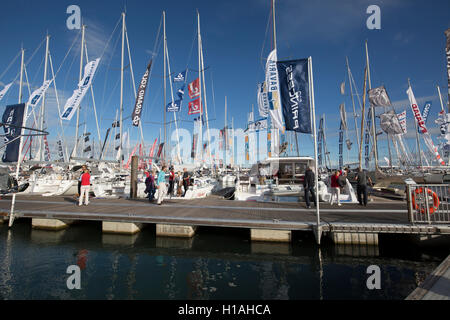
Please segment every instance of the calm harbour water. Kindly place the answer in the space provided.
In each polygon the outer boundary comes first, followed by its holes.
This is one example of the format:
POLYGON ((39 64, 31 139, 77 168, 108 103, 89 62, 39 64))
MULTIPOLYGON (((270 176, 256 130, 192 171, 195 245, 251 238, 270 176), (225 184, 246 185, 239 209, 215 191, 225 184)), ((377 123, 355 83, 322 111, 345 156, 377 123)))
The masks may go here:
POLYGON ((381 238, 378 249, 370 247, 351 247, 335 246, 325 239, 320 249, 315 245, 312 234, 295 233, 292 244, 251 243, 247 230, 201 228, 192 240, 156 238, 154 226, 149 226, 136 236, 104 235, 101 231, 101 223, 85 223, 73 225, 67 230, 56 232, 32 230, 30 220, 18 220, 10 231, 6 225, 0 225, 0 299, 224 299, 403 299, 440 264, 448 254, 448 248, 422 249, 406 241, 381 238), (381 269, 381 290, 367 290, 366 283, 368 276, 366 270, 369 265, 378 265, 381 269), (66 272, 67 267, 77 264, 81 267, 81 290, 69 290, 65 284, 69 276, 66 272))

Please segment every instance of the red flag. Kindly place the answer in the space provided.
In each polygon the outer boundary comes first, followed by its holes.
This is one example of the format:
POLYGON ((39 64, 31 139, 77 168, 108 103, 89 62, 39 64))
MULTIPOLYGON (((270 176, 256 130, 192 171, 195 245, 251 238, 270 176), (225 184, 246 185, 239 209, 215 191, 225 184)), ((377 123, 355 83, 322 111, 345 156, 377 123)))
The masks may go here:
POLYGON ((187 114, 191 115, 198 114, 202 113, 202 110, 200 98, 198 99, 193 101, 189 103, 189 113, 187 114))
POLYGON ((157 144, 158 139, 155 139, 154 143, 150 151, 149 158, 150 158, 149 160, 150 170, 151 168, 154 152, 157 144))
POLYGON ((135 154, 139 145, 140 144, 137 144, 130 155, 127 163, 124 167, 127 169, 129 169, 129 167, 131 164, 132 158, 135 154))
POLYGON ((198 78, 191 83, 188 86, 189 91, 189 95, 191 99, 198 97, 200 94, 200 87, 199 78, 198 78))

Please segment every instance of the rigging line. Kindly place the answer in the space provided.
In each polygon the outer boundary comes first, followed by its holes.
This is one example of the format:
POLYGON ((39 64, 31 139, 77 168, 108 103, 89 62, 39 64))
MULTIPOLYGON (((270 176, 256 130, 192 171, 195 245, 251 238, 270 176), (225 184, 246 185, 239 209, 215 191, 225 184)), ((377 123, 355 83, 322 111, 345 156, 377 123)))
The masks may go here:
POLYGON ((56 71, 54 79, 56 78, 56 77, 59 73, 64 63, 68 56, 75 44, 78 38, 81 34, 81 28, 77 35, 74 39, 69 49, 66 53, 66 54, 63 59, 57 71, 56 71))
POLYGON ((63 136, 62 137, 62 141, 64 144, 65 151, 64 158, 66 162, 68 158, 67 155, 68 155, 67 142, 65 138, 64 128, 61 117, 61 112, 59 100, 58 93, 56 85, 56 82, 52 59, 51 54, 49 51, 49 58, 51 73, 52 73, 53 85, 55 91, 55 95, 57 104, 58 112, 58 119, 60 124, 61 130, 62 135, 59 137, 63 136))
POLYGON ((34 56, 38 51, 44 43, 46 40, 46 38, 44 38, 40 44, 38 46, 30 57, 26 62, 25 65, 26 63, 26 65, 30 63, 34 56))
POLYGON ((7 67, 4 72, 0 75, 0 79, 2 79, 4 75, 5 75, 15 62, 21 54, 21 52, 20 50, 16 56, 7 67))
POLYGON ((117 28, 121 22, 122 20, 122 15, 121 15, 118 20, 115 27, 108 40, 102 53, 100 57, 101 60, 106 52, 107 47, 108 47, 111 40, 117 28))
POLYGON ((37 81, 35 81, 37 77, 41 70, 45 60, 45 56, 41 61, 40 65, 39 66, 32 79, 31 79, 32 81, 30 82, 34 83, 37 81))
MULTIPOLYGON (((101 143, 102 141, 101 136, 98 119, 97 114, 95 99, 93 87, 93 83, 92 85, 91 83, 90 88, 92 98, 93 108, 94 108, 94 112, 96 123, 97 132, 98 136, 100 149, 101 149, 101 143)), ((86 61, 89 61, 89 58, 87 49, 87 45, 85 42, 85 51, 86 61)))
POLYGON ((215 118, 217 118, 216 105, 215 96, 214 85, 213 78, 213 74, 211 70, 211 76, 210 74, 212 85, 212 91, 213 103, 215 115, 215 118))
MULTIPOLYGON (((109 76, 109 71, 113 69, 110 68, 112 61, 113 57, 113 53, 112 55, 110 55, 108 65, 106 69, 107 70, 106 73, 104 81, 104 85, 102 97, 101 105, 104 106, 105 97, 107 81, 109 76)), ((116 50, 118 43, 121 37, 120 34, 118 34, 112 51, 113 52, 116 50)), ((114 89, 113 91, 110 92, 114 92, 114 89)), ((102 112, 104 112, 103 110, 102 112)))
POLYGON ((265 67, 263 63, 262 63, 265 59, 264 60, 263 55, 266 43, 267 38, 267 34, 268 34, 271 21, 272 13, 272 6, 267 20, 266 31, 265 33, 263 45, 261 51, 260 59, 262 66, 262 67, 264 71, 265 67))

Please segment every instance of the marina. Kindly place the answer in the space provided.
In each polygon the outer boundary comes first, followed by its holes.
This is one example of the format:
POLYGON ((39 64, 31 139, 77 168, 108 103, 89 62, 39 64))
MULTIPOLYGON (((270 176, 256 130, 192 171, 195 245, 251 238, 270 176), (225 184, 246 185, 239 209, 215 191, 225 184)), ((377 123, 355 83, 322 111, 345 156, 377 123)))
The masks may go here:
MULTIPOLYGON (((7 4, 8 44, 0 54, 0 98, 2 141, 0 151, 0 299, 184 299, 188 300, 241 299, 303 299, 450 300, 450 23, 448 0, 431 5, 414 1, 407 5, 425 16, 409 30, 399 22, 411 20, 407 10, 391 5, 338 4, 329 0, 330 7, 310 1, 249 1, 248 9, 238 13, 239 3, 186 2, 110 4, 103 16, 98 15, 101 5, 82 0, 67 7, 55 0, 51 8, 67 15, 64 28, 53 25, 55 18, 31 19, 36 26, 26 32, 11 18, 18 9, 7 4), (356 22, 358 9, 366 18, 356 22), (448 83, 448 102, 444 90, 448 83)), ((21 9, 25 19, 36 4, 30 4, 29 10, 21 9)), ((192 310, 187 303, 182 311, 192 310)))

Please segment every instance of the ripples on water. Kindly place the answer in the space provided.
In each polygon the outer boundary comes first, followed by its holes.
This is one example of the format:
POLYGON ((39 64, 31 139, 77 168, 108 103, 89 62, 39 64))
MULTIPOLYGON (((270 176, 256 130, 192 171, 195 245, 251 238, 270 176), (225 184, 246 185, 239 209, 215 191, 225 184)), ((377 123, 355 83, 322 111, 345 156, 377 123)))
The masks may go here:
POLYGON ((86 223, 73 225, 67 230, 56 232, 33 230, 28 220, 18 220, 10 231, 6 225, 0 226, 0 299, 327 299, 404 299, 448 254, 447 249, 425 251, 407 242, 387 245, 380 239, 380 248, 334 246, 325 239, 321 249, 316 246, 311 234, 294 234, 292 244, 252 243, 247 230, 200 228, 196 236, 191 240, 181 239, 155 238, 155 227, 148 226, 139 235, 129 236, 101 234, 101 223, 86 223), (374 264, 379 265, 382 271, 382 290, 371 291, 366 288, 367 267, 374 264), (67 290, 66 281, 69 276, 66 272, 67 266, 77 264, 82 268, 81 279, 81 290, 67 290))

